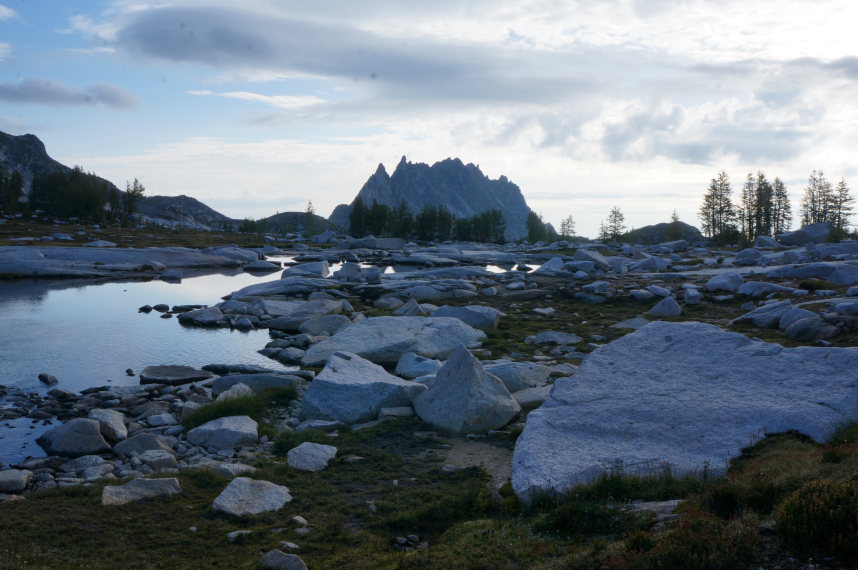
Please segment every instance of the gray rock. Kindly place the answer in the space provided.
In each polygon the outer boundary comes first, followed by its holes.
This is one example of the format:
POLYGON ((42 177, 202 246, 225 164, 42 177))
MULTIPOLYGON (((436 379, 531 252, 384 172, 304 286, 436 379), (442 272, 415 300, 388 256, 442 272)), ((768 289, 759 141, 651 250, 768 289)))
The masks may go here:
POLYGON ((195 309, 178 315, 179 322, 186 325, 190 325, 202 327, 214 327, 225 326, 227 323, 225 316, 218 307, 206 307, 208 308, 195 309))
POLYGON ((154 414, 146 418, 146 422, 152 427, 159 427, 170 426, 175 425, 179 423, 176 417, 172 414, 168 412, 158 414, 154 414))
POLYGON ((140 460, 154 471, 159 471, 163 469, 173 469, 177 468, 177 461, 174 454, 163 450, 150 450, 143 453, 139 456, 140 460))
POLYGON ((526 499, 541 491, 562 491, 577 483, 587 482, 600 473, 621 466, 628 472, 657 472, 662 461, 670 465, 674 474, 697 472, 706 466, 715 472, 722 471, 728 459, 764 434, 797 430, 820 442, 830 437, 838 426, 858 418, 858 393, 855 389, 855 371, 858 364, 858 348, 789 348, 752 340, 738 333, 728 333, 709 324, 654 322, 591 353, 573 379, 558 379, 548 401, 531 413, 514 451, 512 480, 515 493, 526 499))
POLYGON ((44 384, 48 386, 56 385, 58 383, 58 379, 53 375, 45 373, 40 373, 37 378, 44 384))
POLYGON ((479 329, 486 330, 497 328, 498 324, 503 313, 495 308, 478 305, 472 305, 456 307, 446 305, 439 308, 432 313, 432 317, 449 317, 456 318, 471 326, 479 329))
POLYGON ((373 362, 395 364, 404 352, 412 352, 428 358, 446 358, 458 345, 463 344, 469 347, 476 347, 485 336, 483 332, 473 328, 458 319, 446 317, 372 317, 344 328, 329 339, 313 345, 302 360, 304 366, 318 366, 324 364, 332 354, 339 351, 352 352, 373 362))
POLYGON ((281 276, 284 278, 294 276, 298 276, 320 278, 327 278, 330 274, 330 266, 328 262, 324 260, 321 261, 302 263, 285 268, 281 276))
POLYGON ((421 419, 437 427, 456 433, 474 433, 479 434, 502 427, 518 414, 521 408, 500 380, 485 371, 480 362, 463 346, 459 346, 451 355, 443 367, 439 370, 435 380, 429 389, 414 400, 415 411, 421 419))
POLYGON ((579 248, 576 252, 574 259, 576 261, 591 262, 595 264, 595 266, 604 271, 608 271, 610 269, 610 265, 606 258, 597 251, 588 249, 583 249, 579 248))
POLYGON ((381 408, 388 407, 409 406, 416 396, 426 389, 423 385, 413 382, 407 381, 390 374, 383 368, 353 353, 343 352, 335 352, 329 359, 325 367, 313 381, 306 393, 302 402, 304 416, 309 419, 335 420, 348 425, 375 419, 381 408))
POLYGON ((135 453, 140 454, 150 450, 161 450, 169 452, 173 452, 168 440, 166 438, 149 433, 139 433, 116 444, 113 451, 118 455, 122 457, 128 457, 135 453))
POLYGON ((736 293, 753 297, 761 297, 773 292, 788 294, 794 294, 797 290, 793 288, 780 285, 774 283, 754 281, 749 281, 742 284, 736 291, 736 293))
POLYGON ((786 331, 788 327, 799 320, 807 318, 819 318, 819 315, 809 310, 796 307, 791 308, 782 315, 777 324, 778 328, 782 331, 786 331))
POLYGON ((278 264, 277 264, 261 260, 256 260, 246 264, 243 268, 244 271, 251 272, 258 272, 263 273, 277 271, 281 270, 283 268, 278 264))
POLYGON ((89 411, 88 417, 99 422, 101 432, 107 441, 114 443, 126 439, 128 435, 127 428, 125 421, 125 416, 121 413, 115 410, 95 408, 89 411))
POLYGON ((259 564, 264 568, 274 570, 308 570, 308 568, 301 558, 296 555, 285 553, 278 549, 274 549, 269 551, 260 559, 259 564))
POLYGON ((299 327, 299 332, 314 336, 330 336, 351 323, 348 317, 341 315, 328 315, 304 321, 299 327))
POLYGON ((337 448, 333 446, 313 443, 309 442, 304 442, 299 445, 291 449, 287 453, 287 463, 292 468, 304 471, 318 472, 324 470, 337 453, 337 448))
POLYGON ((293 375, 284 375, 276 374, 260 373, 258 374, 237 374, 225 376, 216 379, 211 383, 212 395, 216 397, 233 386, 239 383, 246 385, 255 393, 262 393, 267 389, 297 386, 303 383, 302 379, 293 375))
POLYGON ((702 298, 701 294, 698 289, 694 288, 686 288, 684 294, 684 303, 687 305, 697 305, 701 302, 702 298))
POLYGON ((33 472, 29 470, 19 469, 11 469, 0 471, 0 493, 17 493, 23 491, 27 486, 33 476, 33 472))
POLYGON ((123 485, 113 486, 105 486, 102 491, 102 505, 119 505, 151 498, 170 496, 181 492, 179 481, 175 478, 159 478, 155 479, 137 478, 123 485))
POLYGON ((790 301, 780 301, 760 306, 747 313, 732 320, 729 324, 747 321, 751 321, 755 326, 765 328, 773 328, 777 327, 781 318, 789 311, 793 308, 790 301))
POLYGON ((524 389, 512 393, 512 396, 523 410, 531 410, 536 408, 543 404, 549 396, 553 386, 544 386, 524 389))
POLYGON ((188 441, 193 444, 214 449, 225 449, 236 448, 243 445, 256 443, 258 439, 257 422, 248 416, 229 416, 212 420, 190 430, 187 435, 188 441))
POLYGON ((726 273, 714 276, 707 281, 706 289, 711 292, 720 291, 735 292, 740 287, 744 280, 740 274, 736 273, 726 273))
POLYGON ((425 310, 421 306, 416 299, 410 298, 406 303, 395 309, 393 314, 397 316, 418 316, 423 317, 428 316, 425 310))
POLYGON ((110 446, 101 434, 100 423, 96 420, 80 418, 75 418, 42 434, 36 441, 45 451, 49 455, 75 457, 83 455, 96 454, 110 451, 110 446))
POLYGON ((826 322, 819 315, 798 319, 787 327, 784 332, 787 337, 794 340, 809 342, 826 339, 835 336, 838 332, 837 327, 826 322))
POLYGON ((673 297, 665 297, 649 310, 646 313, 649 317, 662 318, 678 316, 682 314, 682 309, 673 297))
POLYGON ((757 236, 752 247, 757 248, 761 248, 768 249, 781 247, 780 243, 776 240, 768 236, 757 236))
POLYGON ((189 468, 194 469, 203 469, 211 471, 224 477, 231 478, 241 475, 246 475, 255 473, 258 469, 252 466, 241 463, 227 463, 220 461, 210 460, 191 465, 189 468))
POLYGON ((245 477, 236 477, 227 486, 213 501, 212 510, 216 512, 221 512, 235 516, 253 515, 280 510, 286 503, 291 502, 292 497, 288 488, 266 481, 252 479, 245 477))
POLYGON ((501 380, 507 389, 512 393, 529 388, 540 387, 545 385, 548 381, 553 369, 547 366, 531 362, 516 362, 510 361, 483 366, 486 371, 501 380))
POLYGON ((531 344, 555 344, 565 346, 576 344, 583 340, 580 336, 568 333, 556 331, 543 331, 536 335, 528 336, 524 341, 531 344))
POLYGON ((812 243, 822 243, 827 241, 833 229, 833 225, 827 222, 823 222, 802 227, 798 230, 782 234, 778 234, 776 237, 779 242, 783 244, 800 246, 812 243))
POLYGON ((147 366, 140 374, 140 380, 141 384, 147 384, 154 383, 172 385, 179 385, 199 381, 208 380, 215 375, 205 370, 199 370, 189 366, 179 365, 161 365, 159 366, 147 366))
POLYGON ((412 379, 428 375, 435 374, 442 365, 441 361, 420 356, 410 352, 406 352, 400 358, 396 365, 395 374, 404 378, 412 379))

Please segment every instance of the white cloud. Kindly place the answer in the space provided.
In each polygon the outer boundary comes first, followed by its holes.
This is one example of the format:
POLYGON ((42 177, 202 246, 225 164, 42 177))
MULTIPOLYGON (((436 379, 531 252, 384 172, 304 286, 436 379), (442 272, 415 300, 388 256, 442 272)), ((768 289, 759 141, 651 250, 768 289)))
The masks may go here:
POLYGON ((190 95, 205 96, 214 96, 242 100, 260 102, 277 108, 288 109, 298 109, 321 104, 326 102, 326 100, 318 97, 307 95, 267 95, 250 92, 227 92, 219 93, 208 90, 193 90, 188 92, 190 95))
POLYGON ((12 48, 11 44, 4 42, 0 42, 0 61, 6 60, 12 52, 12 48))
POLYGON ((14 18, 18 14, 13 10, 4 5, 0 4, 0 21, 14 18))

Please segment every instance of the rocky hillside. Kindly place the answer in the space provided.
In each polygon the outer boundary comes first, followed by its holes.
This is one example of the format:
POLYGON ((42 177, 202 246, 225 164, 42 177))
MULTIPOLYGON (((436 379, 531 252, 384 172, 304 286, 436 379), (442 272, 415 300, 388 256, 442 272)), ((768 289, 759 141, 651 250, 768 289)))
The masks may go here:
POLYGON ((262 231, 284 234, 288 233, 301 232, 307 235, 314 235, 336 227, 334 223, 313 213, 311 227, 307 227, 307 223, 309 219, 305 212, 282 212, 257 221, 262 231))
POLYGON ((699 241, 704 239, 700 231, 695 227, 681 221, 669 223, 668 222, 645 226, 631 231, 622 237, 623 241, 648 245, 657 244, 663 242, 683 239, 689 242, 699 241))
MULTIPOLYGON (((4 168, 9 172, 18 171, 22 174, 24 181, 24 191, 25 195, 29 193, 33 178, 39 175, 55 172, 66 172, 72 169, 48 156, 44 143, 36 135, 28 134, 17 136, 0 131, 0 167, 4 168)), ((110 186, 115 187, 110 181, 105 180, 110 186)))
POLYGON ((154 196, 144 197, 137 205, 138 211, 154 223, 164 226, 180 226, 201 229, 227 228, 232 226, 237 222, 214 210, 198 200, 189 196, 181 195, 179 196, 154 196))
POLYGON ((398 207, 403 201, 408 204, 413 214, 419 213, 424 207, 442 205, 456 216, 462 218, 470 217, 489 210, 498 209, 503 213, 507 224, 506 236, 508 240, 515 240, 527 236, 526 219, 530 210, 518 186, 503 176, 496 180, 487 178, 477 166, 471 163, 465 164, 458 158, 449 158, 432 165, 408 162, 404 155, 392 175, 388 175, 382 163, 363 186, 352 204, 338 206, 330 216, 329 221, 348 229, 351 209, 359 197, 368 206, 374 201, 392 208, 398 207))

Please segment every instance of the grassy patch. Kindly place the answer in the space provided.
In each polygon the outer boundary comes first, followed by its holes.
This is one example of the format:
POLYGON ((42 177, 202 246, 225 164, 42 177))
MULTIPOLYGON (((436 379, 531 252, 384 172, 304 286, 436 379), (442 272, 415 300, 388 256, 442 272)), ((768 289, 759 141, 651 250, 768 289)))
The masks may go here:
POLYGON ((258 421, 265 417, 270 408, 276 406, 285 406, 296 397, 296 390, 291 387, 281 387, 267 390, 260 394, 240 397, 217 401, 204 405, 188 414, 182 421, 182 425, 188 430, 218 418, 225 417, 246 415, 258 421))

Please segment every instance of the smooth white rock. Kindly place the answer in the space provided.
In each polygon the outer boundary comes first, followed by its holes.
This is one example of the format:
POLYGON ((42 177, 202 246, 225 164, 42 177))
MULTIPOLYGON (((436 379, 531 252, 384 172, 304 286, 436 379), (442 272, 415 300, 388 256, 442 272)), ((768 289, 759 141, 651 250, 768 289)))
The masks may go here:
POLYGON ((238 516, 250 515, 276 511, 280 510, 286 503, 291 502, 292 497, 288 488, 267 481, 250 479, 246 477, 236 477, 227 486, 213 501, 212 510, 238 516))
POLYGON ((676 474, 700 471, 706 464, 713 473, 723 471, 727 460, 767 433, 797 430, 822 443, 842 424, 858 419, 858 348, 785 347, 753 340, 708 324, 655 322, 596 350, 585 359, 574 379, 558 379, 547 403, 531 413, 514 450, 512 480, 515 493, 526 499, 541 491, 564 491, 574 484, 589 482, 596 476, 621 464, 628 472, 654 472, 665 461, 676 474))
POLYGON ((242 445, 256 443, 258 438, 257 427, 257 422, 248 416, 231 416, 214 419, 190 430, 187 435, 188 441, 193 444, 215 449, 221 449, 236 448, 242 445))
POLYGON ((337 448, 333 446, 320 444, 309 442, 304 442, 299 445, 291 449, 287 453, 287 462, 290 467, 304 471, 318 472, 324 470, 337 453, 337 448))

